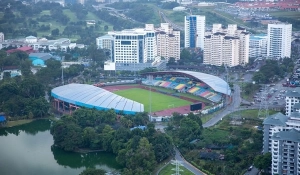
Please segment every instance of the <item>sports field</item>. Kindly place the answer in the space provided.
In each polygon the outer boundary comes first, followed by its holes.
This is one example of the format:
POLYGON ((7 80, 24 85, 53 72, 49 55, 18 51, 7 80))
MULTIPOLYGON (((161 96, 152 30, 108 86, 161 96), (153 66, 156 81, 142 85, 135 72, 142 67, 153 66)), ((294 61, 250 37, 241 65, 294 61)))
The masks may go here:
MULTIPOLYGON (((184 100, 171 96, 155 92, 151 92, 152 105, 151 110, 153 112, 159 111, 170 108, 174 108, 184 106, 191 104, 193 103, 185 100, 184 100)), ((130 89, 114 91, 114 93, 121 96, 135 101, 144 104, 144 110, 149 113, 150 105, 150 91, 138 88, 133 88, 131 89, 130 89)))

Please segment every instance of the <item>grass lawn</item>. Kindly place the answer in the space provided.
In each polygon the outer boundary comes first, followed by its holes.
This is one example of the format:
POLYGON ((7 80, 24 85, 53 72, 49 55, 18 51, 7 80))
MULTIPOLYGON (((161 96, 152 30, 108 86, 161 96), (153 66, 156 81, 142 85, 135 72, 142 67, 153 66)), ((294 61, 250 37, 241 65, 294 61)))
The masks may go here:
MULTIPOLYGON (((172 109, 174 107, 179 107, 188 105, 193 103, 188 101, 180 99, 175 97, 162 94, 161 93, 151 92, 152 102, 152 112, 159 111, 166 109, 171 105, 172 105, 172 109)), ((131 89, 115 91, 114 93, 121 96, 135 101, 144 104, 144 108, 146 112, 148 112, 150 108, 150 91, 138 88, 133 88, 131 89)))
MULTIPOLYGON (((176 93, 180 96, 182 96, 190 98, 195 100, 199 100, 199 101, 207 103, 211 103, 212 102, 204 98, 197 96, 187 93, 176 93)), ((151 87, 151 88, 159 90, 165 92, 171 93, 175 93, 176 92, 175 90, 159 87, 151 87)))
POLYGON ((8 121, 5 127, 11 127, 25 124, 29 123, 35 120, 33 119, 26 119, 22 120, 10 121, 8 121))
MULTIPOLYGON (((171 175, 176 173, 176 171, 172 169, 175 169, 176 167, 176 166, 172 164, 168 164, 167 166, 160 171, 159 175, 171 175)), ((194 174, 182 166, 180 168, 181 170, 179 174, 182 175, 194 175, 194 174)))
POLYGON ((275 11, 273 12, 268 12, 271 16, 280 17, 284 17, 291 18, 297 20, 299 20, 300 16, 300 13, 297 11, 275 11))
MULTIPOLYGON (((59 29, 59 33, 62 34, 56 38, 62 38, 67 36, 62 35, 63 32, 66 26, 66 24, 62 24, 53 20, 50 21, 44 22, 39 22, 39 25, 50 25, 50 30, 48 31, 37 31, 38 35, 38 37, 47 36, 52 33, 50 32, 55 29, 59 29)), ((100 23, 100 28, 97 32, 100 34, 101 33, 106 33, 108 32, 104 30, 104 26, 107 25, 108 27, 108 31, 114 30, 112 25, 108 23, 103 21, 94 14, 92 12, 88 12, 88 13, 85 19, 82 20, 95 20, 100 23)), ((79 20, 77 18, 75 13, 68 9, 64 9, 66 10, 63 10, 63 13, 70 18, 70 22, 78 22, 79 20)), ((43 10, 40 14, 33 18, 35 20, 40 17, 44 15, 51 15, 49 10, 43 10)), ((71 35, 73 36, 69 37, 72 41, 75 41, 81 37, 78 35, 71 35)), ((1 13, 0 16, 1 18, 1 13)))

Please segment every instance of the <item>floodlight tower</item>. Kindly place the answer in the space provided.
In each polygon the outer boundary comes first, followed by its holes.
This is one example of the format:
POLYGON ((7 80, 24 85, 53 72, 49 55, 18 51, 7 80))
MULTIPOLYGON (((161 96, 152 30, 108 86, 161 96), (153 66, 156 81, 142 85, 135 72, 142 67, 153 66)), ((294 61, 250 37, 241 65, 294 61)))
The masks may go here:
POLYGON ((268 99, 267 94, 267 89, 265 85, 263 85, 263 91, 260 93, 262 93, 261 96, 261 101, 258 114, 258 119, 259 117, 263 117, 265 118, 269 116, 268 104, 267 97, 268 99))
MULTIPOLYGON (((226 82, 229 83, 229 74, 227 66, 227 64, 224 64, 226 75, 226 82)), ((225 104, 226 105, 230 104, 229 103, 228 95, 229 89, 227 88, 229 88, 227 85, 226 89, 227 95, 226 93, 225 104)))

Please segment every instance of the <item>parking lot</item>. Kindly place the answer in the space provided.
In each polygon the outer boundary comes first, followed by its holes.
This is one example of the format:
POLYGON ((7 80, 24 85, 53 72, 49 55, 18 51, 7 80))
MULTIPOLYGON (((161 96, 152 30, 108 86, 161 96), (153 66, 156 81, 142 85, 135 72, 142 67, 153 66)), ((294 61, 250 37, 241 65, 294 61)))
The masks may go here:
POLYGON ((259 92, 256 92, 254 96, 253 97, 254 101, 254 105, 259 105, 263 102, 266 101, 268 105, 273 106, 284 106, 285 104, 285 94, 287 90, 291 89, 293 88, 287 87, 283 87, 281 83, 277 83, 279 84, 272 84, 266 85, 259 90, 259 92))

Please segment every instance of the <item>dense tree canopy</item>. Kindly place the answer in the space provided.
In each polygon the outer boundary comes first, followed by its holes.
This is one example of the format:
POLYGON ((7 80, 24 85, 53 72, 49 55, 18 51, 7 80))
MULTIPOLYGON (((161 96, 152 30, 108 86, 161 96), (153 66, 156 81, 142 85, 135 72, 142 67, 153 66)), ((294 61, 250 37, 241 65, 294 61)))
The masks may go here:
POLYGON ((259 70, 259 71, 254 73, 253 77, 253 81, 254 81, 259 84, 264 83, 268 83, 273 82, 279 79, 284 77, 286 73, 292 72, 294 67, 294 63, 292 59, 290 58, 282 58, 284 59, 276 60, 266 60, 266 62, 259 70))
POLYGON ((173 148, 170 137, 160 132, 158 132, 154 129, 154 125, 148 123, 148 117, 147 113, 139 113, 133 116, 117 116, 113 110, 104 111, 100 111, 93 109, 79 109, 71 116, 64 116, 59 120, 54 123, 51 129, 51 133, 53 136, 55 145, 67 151, 72 151, 84 148, 107 151, 105 152, 111 152, 117 155, 117 161, 125 167, 123 174, 149 174, 153 169, 157 163, 162 161, 169 157, 173 152, 173 148), (147 129, 144 131, 140 129, 134 129, 131 131, 128 126, 129 126, 126 121, 130 121, 131 126, 147 125, 147 129))

